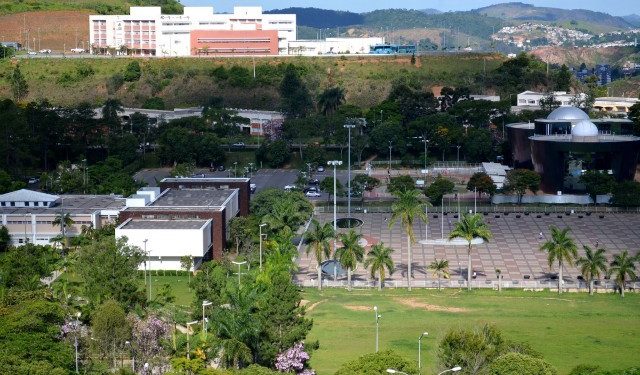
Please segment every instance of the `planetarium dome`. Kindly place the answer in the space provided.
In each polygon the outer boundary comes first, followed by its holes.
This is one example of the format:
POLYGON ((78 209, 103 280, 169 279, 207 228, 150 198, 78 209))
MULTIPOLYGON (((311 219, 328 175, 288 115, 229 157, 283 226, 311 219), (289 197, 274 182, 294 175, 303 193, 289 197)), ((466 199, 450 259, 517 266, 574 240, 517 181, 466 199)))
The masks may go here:
POLYGON ((577 122, 572 129, 572 136, 577 137, 593 137, 598 136, 598 129, 594 123, 588 120, 582 120, 577 122))
POLYGON ((569 121, 574 120, 589 120, 588 114, 576 107, 570 106, 565 107, 559 107, 550 113, 547 118, 549 120, 564 120, 569 121))

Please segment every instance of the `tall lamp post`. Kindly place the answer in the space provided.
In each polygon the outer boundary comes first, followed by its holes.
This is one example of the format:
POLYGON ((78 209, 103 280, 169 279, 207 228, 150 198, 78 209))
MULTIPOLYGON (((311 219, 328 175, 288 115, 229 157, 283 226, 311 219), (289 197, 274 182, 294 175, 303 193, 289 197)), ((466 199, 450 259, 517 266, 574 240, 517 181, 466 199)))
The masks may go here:
POLYGON ((259 237, 260 235, 259 242, 259 267, 261 271, 262 269, 262 238, 263 240, 262 228, 268 224, 264 223, 259 225, 259 237))
POLYGON ((389 173, 390 175, 391 165, 391 157, 392 145, 392 141, 388 141, 389 145, 388 147, 389 147, 389 173))
POLYGON ((188 322, 186 323, 187 331, 187 359, 190 359, 190 326, 198 323, 198 321, 191 321, 193 322, 188 322))
POLYGON ((449 372, 457 372, 461 370, 462 368, 459 366, 455 366, 455 367, 443 371, 436 375, 441 375, 446 373, 449 372))
MULTIPOLYGON (((147 262, 145 259, 144 270, 145 286, 147 283, 147 262)), ((144 251, 147 258, 148 260, 147 247, 147 243, 148 239, 144 239, 143 241, 144 245, 144 251)), ((150 291, 149 293, 149 301, 150 299, 150 291)), ((149 277, 150 275, 150 269, 149 271, 149 277)), ((150 267, 150 264, 149 265, 150 267)))
POLYGON ((79 364, 78 345, 79 347, 78 338, 79 318, 82 314, 79 312, 77 313, 76 314, 76 321, 74 325, 74 331, 75 335, 74 338, 75 358, 75 372, 79 374, 79 364))
POLYGON ((129 341, 125 341, 125 346, 129 346, 131 350, 131 358, 132 372, 135 373, 135 356, 132 343, 129 341))
POLYGON ((343 127, 348 129, 348 186, 347 190, 348 196, 348 217, 351 217, 351 129, 356 127, 355 126, 357 125, 350 123, 343 125, 343 127))
POLYGON ((381 317, 380 313, 379 315, 378 312, 378 307, 376 306, 374 306, 375 320, 376 325, 375 344, 375 352, 377 353, 379 350, 379 320, 381 317))
POLYGON ((207 319, 205 317, 205 307, 213 305, 211 304, 213 303, 207 300, 203 300, 202 303, 202 320, 203 334, 205 339, 206 339, 207 329, 206 323, 207 319))
MULTIPOLYGON (((333 194, 334 198, 333 213, 333 225, 334 233, 338 232, 337 231, 337 183, 336 170, 337 166, 342 165, 342 161, 337 160, 327 161, 328 166, 333 166, 333 194)), ((334 254, 336 249, 336 240, 333 241, 334 247, 334 254)))
POLYGON ((457 164, 459 165, 457 165, 459 168, 460 158, 460 150, 461 146, 459 145, 455 146, 457 147, 457 164))
POLYGON ((241 280, 241 266, 247 263, 247 261, 238 262, 234 261, 232 261, 232 263, 238 266, 238 286, 240 286, 241 280))
POLYGON ((419 336, 418 343, 418 366, 419 374, 421 371, 421 341, 423 337, 428 335, 428 332, 424 332, 419 336))

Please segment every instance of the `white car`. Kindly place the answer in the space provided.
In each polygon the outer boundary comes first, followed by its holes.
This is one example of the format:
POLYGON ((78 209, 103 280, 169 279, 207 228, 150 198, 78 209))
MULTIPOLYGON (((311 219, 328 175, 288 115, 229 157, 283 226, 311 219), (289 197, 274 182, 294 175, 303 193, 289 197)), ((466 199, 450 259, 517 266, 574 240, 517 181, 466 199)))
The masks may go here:
POLYGON ((283 188, 287 191, 289 191, 297 188, 296 187, 295 185, 287 185, 283 188))
POLYGON ((37 55, 37 52, 35 51, 28 51, 27 54, 30 55, 37 55))
POLYGON ((308 191, 308 192, 304 194, 308 197, 320 197, 321 195, 322 194, 316 191, 308 191))
POLYGON ((41 49, 39 52, 39 53, 44 54, 50 54, 52 51, 49 49, 41 49))
POLYGON ((324 166, 318 166, 317 171, 318 172, 324 172, 325 170, 324 166))

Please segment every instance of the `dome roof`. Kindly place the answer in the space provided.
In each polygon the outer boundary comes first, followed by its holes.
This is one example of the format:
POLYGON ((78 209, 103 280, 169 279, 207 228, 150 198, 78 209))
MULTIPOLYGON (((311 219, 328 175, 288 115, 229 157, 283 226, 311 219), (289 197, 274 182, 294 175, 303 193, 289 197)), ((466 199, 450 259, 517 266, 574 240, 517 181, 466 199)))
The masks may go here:
POLYGON ((588 120, 580 120, 572 129, 572 136, 579 137, 592 137, 598 135, 598 129, 595 124, 588 120))
POLYGON ((578 108, 571 106, 566 107, 559 107, 550 113, 547 118, 549 120, 589 120, 589 116, 585 112, 578 108))

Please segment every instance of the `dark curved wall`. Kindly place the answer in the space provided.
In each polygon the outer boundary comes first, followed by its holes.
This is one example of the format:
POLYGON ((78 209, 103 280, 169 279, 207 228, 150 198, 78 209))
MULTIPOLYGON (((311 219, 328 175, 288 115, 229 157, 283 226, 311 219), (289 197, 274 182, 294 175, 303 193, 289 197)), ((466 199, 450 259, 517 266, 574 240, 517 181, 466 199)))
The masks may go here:
POLYGON ((541 175, 541 190, 552 195, 563 190, 566 158, 569 152, 578 153, 596 153, 600 159, 608 161, 609 165, 605 169, 612 169, 615 180, 620 181, 633 180, 635 174, 640 148, 640 139, 625 141, 612 142, 601 141, 593 143, 589 142, 578 142, 537 139, 531 139, 532 159, 534 170, 541 175))
POLYGON ((507 126, 506 129, 507 136, 511 150, 513 163, 515 168, 532 168, 531 157, 531 146, 529 138, 534 134, 534 130, 530 129, 507 126))

